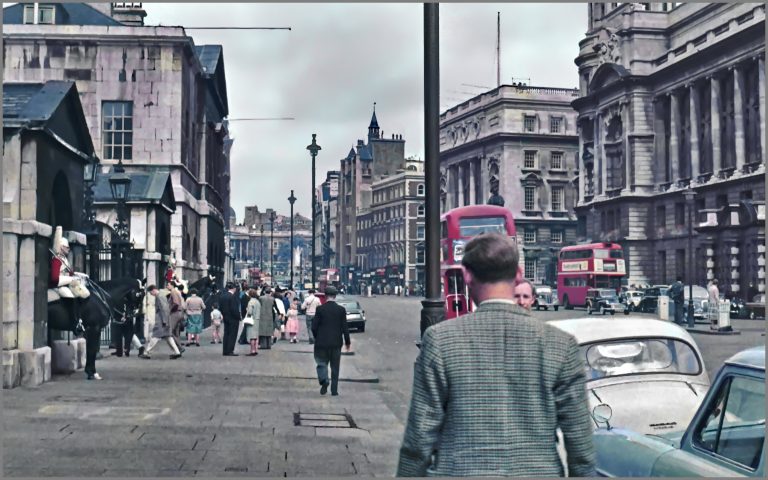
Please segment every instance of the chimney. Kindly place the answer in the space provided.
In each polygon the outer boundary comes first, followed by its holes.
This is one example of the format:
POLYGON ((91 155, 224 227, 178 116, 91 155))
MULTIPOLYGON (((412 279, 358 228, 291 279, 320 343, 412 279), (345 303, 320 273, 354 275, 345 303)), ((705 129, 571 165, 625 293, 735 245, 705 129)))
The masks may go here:
POLYGON ((122 2, 120 3, 112 3, 113 18, 122 23, 129 26, 144 26, 144 18, 147 14, 141 2, 122 2))

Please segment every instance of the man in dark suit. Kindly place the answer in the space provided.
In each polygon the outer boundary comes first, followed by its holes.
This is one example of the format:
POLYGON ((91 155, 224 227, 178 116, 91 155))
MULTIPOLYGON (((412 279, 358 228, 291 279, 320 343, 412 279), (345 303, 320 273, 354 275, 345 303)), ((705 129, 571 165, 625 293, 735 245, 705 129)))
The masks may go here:
POLYGON ((477 308, 474 312, 427 328, 415 367, 411 404, 397 471, 397 476, 565 476, 555 439, 559 428, 563 432, 569 476, 595 476, 595 454, 592 437, 593 424, 589 414, 584 363, 575 337, 531 316, 528 310, 516 304, 514 297, 519 255, 514 239, 498 234, 483 234, 466 243, 463 261, 465 283, 477 308))
POLYGON ((325 395, 329 386, 328 375, 328 366, 330 362, 331 372, 331 379, 330 383, 332 395, 337 396, 342 342, 342 336, 348 352, 351 342, 346 317, 346 309, 335 302, 337 291, 333 286, 326 288, 325 293, 327 301, 324 305, 317 307, 312 324, 312 331, 315 339, 314 350, 314 356, 317 367, 318 380, 321 386, 320 394, 325 395))
POLYGON ((221 312, 223 317, 224 329, 224 336, 222 344, 224 356, 238 356, 234 352, 239 325, 241 319, 239 302, 235 294, 236 288, 235 283, 229 282, 226 286, 226 290, 222 295, 219 302, 221 312))

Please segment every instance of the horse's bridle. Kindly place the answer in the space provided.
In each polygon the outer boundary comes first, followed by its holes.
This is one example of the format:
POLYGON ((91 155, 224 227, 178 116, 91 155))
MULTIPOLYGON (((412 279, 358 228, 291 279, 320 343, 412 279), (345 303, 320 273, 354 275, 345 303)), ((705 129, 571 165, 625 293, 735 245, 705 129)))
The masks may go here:
POLYGON ((96 297, 108 311, 110 316, 110 323, 114 323, 118 325, 124 325, 129 319, 133 319, 138 313, 140 304, 144 294, 143 286, 141 280, 137 279, 139 287, 139 295, 132 295, 139 298, 137 300, 137 305, 134 306, 130 296, 122 303, 123 310, 119 310, 119 306, 111 307, 108 298, 111 299, 111 295, 95 282, 87 277, 88 288, 92 290, 96 297), (129 311, 129 302, 135 307, 129 311))

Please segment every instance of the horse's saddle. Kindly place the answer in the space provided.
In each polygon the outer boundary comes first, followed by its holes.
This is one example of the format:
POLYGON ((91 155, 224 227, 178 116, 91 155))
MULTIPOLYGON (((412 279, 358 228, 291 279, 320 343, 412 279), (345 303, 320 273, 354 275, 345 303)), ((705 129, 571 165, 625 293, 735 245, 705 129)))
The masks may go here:
POLYGON ((47 303, 58 301, 63 298, 67 299, 82 298, 88 298, 90 295, 90 291, 82 283, 76 282, 78 283, 73 282, 70 286, 65 286, 47 289, 47 303))

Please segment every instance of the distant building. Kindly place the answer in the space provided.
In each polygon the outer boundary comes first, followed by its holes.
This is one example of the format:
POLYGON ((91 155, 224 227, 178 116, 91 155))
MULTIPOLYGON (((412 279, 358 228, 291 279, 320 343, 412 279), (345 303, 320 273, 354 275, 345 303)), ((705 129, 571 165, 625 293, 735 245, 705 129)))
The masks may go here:
POLYGON ((695 284, 703 285, 710 279, 719 278, 721 292, 748 298, 765 290, 765 64, 765 3, 589 3, 589 27, 575 62, 579 66, 580 95, 572 104, 578 113, 580 141, 578 217, 581 235, 590 239, 616 241, 624 247, 629 284, 670 284, 678 275, 695 284), (689 227, 694 229, 693 251, 688 250, 689 227), (692 190, 696 195, 689 204, 684 193, 692 190))
POLYGON ((465 205, 502 204, 514 214, 523 260, 525 276, 535 282, 555 284, 557 255, 562 247, 576 242, 576 219, 574 211, 578 183, 576 114, 570 104, 578 94, 578 90, 538 87, 517 84, 502 86, 479 95, 440 114, 441 213, 465 205))
POLYGON ((329 171, 326 175, 326 179, 320 187, 321 194, 319 198, 322 213, 320 217, 322 225, 320 238, 323 240, 319 243, 318 252, 322 252, 322 260, 321 264, 323 268, 330 268, 336 266, 336 229, 338 202, 339 176, 339 171, 329 171))

